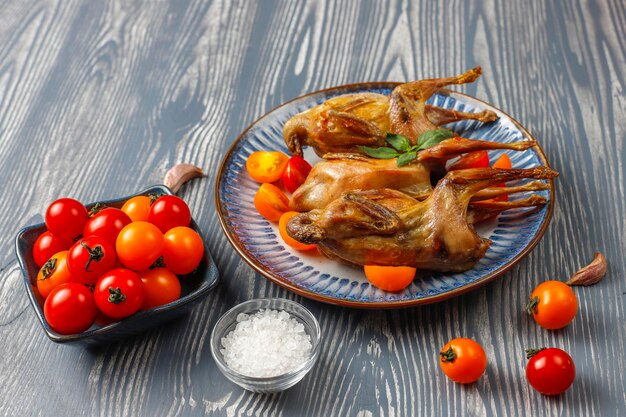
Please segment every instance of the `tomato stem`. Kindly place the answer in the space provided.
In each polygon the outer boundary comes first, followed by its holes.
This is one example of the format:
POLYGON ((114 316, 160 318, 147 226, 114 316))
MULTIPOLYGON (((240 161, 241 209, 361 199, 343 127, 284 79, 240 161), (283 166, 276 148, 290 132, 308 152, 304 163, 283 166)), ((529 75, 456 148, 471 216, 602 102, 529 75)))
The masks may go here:
POLYGON ((79 242, 87 251, 89 255, 89 258, 85 266, 85 271, 90 273, 89 269, 88 269, 92 261, 100 262, 102 259, 104 255, 104 253, 101 246, 99 245, 98 245, 93 248, 89 247, 84 241, 79 242))
POLYGON ((530 315, 537 314, 538 310, 537 307, 540 301, 539 297, 535 296, 535 297, 529 299, 529 300, 526 307, 526 312, 530 315))
POLYGON ((88 215, 89 218, 93 217, 101 211, 107 207, 103 204, 99 202, 98 202, 89 210, 88 215))
POLYGON ((527 359, 530 359, 537 354, 542 351, 546 349, 544 346, 543 348, 535 349, 530 348, 525 350, 527 359))
POLYGON ((150 206, 152 206, 158 198, 162 197, 165 194, 157 193, 149 193, 148 196, 150 199, 150 206))
POLYGON ((124 295, 119 287, 115 289, 113 287, 109 287, 108 289, 110 294, 107 301, 116 304, 118 304, 122 302, 126 299, 126 296, 124 295))
POLYGON ((165 261, 164 263, 164 258, 165 257, 161 256, 148 268, 150 269, 165 268, 166 266, 165 261))
POLYGON ((43 280, 47 279, 53 274, 56 269, 57 263, 57 259, 55 258, 51 258, 43 265, 42 270, 43 280))
POLYGON ((456 358, 456 354, 452 348, 452 346, 449 346, 447 350, 443 351, 440 352, 440 360, 443 362, 453 362, 456 358))

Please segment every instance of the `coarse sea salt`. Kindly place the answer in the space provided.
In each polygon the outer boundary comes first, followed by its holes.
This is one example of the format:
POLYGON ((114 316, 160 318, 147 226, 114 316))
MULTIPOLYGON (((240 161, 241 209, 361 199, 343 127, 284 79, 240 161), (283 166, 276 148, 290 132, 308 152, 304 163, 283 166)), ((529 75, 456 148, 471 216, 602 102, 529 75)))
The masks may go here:
POLYGON ((249 377, 271 377, 284 374, 295 369, 303 363, 310 357, 312 348, 311 339, 304 329, 304 325, 287 312, 269 309, 263 309, 251 315, 240 313, 237 317, 237 324, 234 330, 221 339, 222 348, 220 350, 229 368, 249 377))

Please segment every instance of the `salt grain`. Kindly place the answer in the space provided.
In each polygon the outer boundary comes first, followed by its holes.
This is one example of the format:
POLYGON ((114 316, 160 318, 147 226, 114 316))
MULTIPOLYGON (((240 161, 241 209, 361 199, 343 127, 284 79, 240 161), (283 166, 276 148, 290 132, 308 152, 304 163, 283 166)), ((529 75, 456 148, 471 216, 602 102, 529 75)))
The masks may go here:
POLYGON ((262 309, 258 312, 251 315, 241 313, 237 317, 237 324, 234 330, 220 340, 223 347, 220 350, 229 368, 244 375, 252 377, 270 377, 280 375, 295 369, 309 358, 312 348, 311 339, 305 330, 303 324, 286 312, 268 309, 262 309))

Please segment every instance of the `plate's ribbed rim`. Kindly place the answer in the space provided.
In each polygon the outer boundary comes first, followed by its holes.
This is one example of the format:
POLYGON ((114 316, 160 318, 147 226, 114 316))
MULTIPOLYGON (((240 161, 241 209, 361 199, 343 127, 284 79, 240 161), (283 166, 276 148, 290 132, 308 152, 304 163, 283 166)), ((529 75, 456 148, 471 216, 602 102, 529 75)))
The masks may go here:
MULTIPOLYGON (((507 272, 523 259, 538 243, 545 233, 553 214, 555 199, 555 189, 553 179, 549 179, 549 202, 546 215, 536 234, 520 253, 501 267, 477 280, 446 292, 417 299, 380 302, 362 302, 336 298, 317 293, 297 286, 268 271, 244 246, 226 222, 223 204, 220 198, 220 185, 223 180, 227 163, 233 156, 233 152, 243 137, 258 123, 276 111, 298 100, 311 96, 330 93, 340 90, 393 89, 402 82, 366 82, 337 86, 312 92, 292 99, 276 107, 254 121, 240 134, 227 151, 221 163, 215 183, 215 202, 220 224, 229 242, 240 256, 256 271, 271 281, 295 293, 311 299, 331 304, 355 308, 393 309, 434 303, 463 294, 487 284, 507 272)), ((485 108, 497 111, 507 117, 526 138, 535 139, 518 121, 505 112, 484 101, 463 93, 454 91, 454 95, 464 97, 482 104, 485 108)), ((551 168, 543 150, 538 143, 534 147, 538 157, 544 166, 551 168)))

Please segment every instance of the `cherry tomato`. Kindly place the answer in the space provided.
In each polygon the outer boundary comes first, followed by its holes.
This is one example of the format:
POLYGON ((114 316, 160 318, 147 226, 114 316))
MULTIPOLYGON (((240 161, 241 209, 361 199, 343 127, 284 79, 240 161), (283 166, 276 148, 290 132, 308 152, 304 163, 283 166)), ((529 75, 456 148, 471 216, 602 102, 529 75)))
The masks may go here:
POLYGON ((63 240, 72 241, 80 235, 84 226, 88 219, 88 213, 85 207, 79 201, 69 198, 62 198, 53 202, 47 209, 45 216, 45 223, 48 230, 53 234, 63 240))
POLYGON ((164 268, 156 268, 143 271, 138 274, 142 282, 144 291, 144 300, 141 309, 146 310, 170 303, 180 298, 181 292, 181 288, 180 283, 176 275, 164 268))
POLYGON ((299 156, 292 156, 288 161, 282 175, 282 182, 286 190, 292 193, 304 183, 312 168, 310 164, 306 160, 299 156))
POLYGON ((66 250, 57 253, 50 258, 42 267, 39 272, 37 278, 37 287, 40 294, 44 299, 49 295, 53 288, 61 284, 73 281, 67 264, 68 251, 66 250))
POLYGON ((256 181, 262 183, 269 183, 277 181, 281 178, 282 175, 289 158, 288 156, 280 152, 257 151, 251 154, 246 161, 246 168, 250 176, 256 181))
POLYGON ((54 235, 50 231, 46 231, 37 238, 33 247, 33 257, 37 266, 40 267, 44 265, 54 254, 68 249, 71 245, 71 241, 66 241, 54 235))
POLYGON ((297 250, 302 251, 307 251, 315 249, 318 246, 315 244, 305 244, 298 241, 289 236, 287 232, 287 224, 290 219, 301 213, 291 211, 285 213, 280 217, 279 222, 279 232, 282 238, 286 244, 292 247, 297 250))
POLYGON ((416 272, 416 268, 405 266, 390 266, 364 265, 364 272, 369 282, 376 287, 386 291, 395 292, 400 291, 407 287, 412 282, 416 272))
POLYGON ((289 200, 279 188, 272 184, 265 183, 261 185, 254 198, 254 205, 258 212, 267 220, 275 222, 278 222, 283 213, 289 211, 289 200))
POLYGON ((150 197, 146 196, 135 196, 126 201, 121 209, 133 221, 148 221, 148 217, 150 210, 151 205, 151 201, 150 197))
POLYGON ((127 225, 131 223, 131 220, 126 213, 119 209, 115 208, 104 208, 87 221, 83 231, 83 237, 99 236, 104 238, 111 246, 115 246, 117 237, 121 230, 127 225))
POLYGON ((463 169, 489 167, 489 156, 486 150, 482 150, 468 153, 462 156, 448 167, 448 171, 463 169))
POLYGON ((577 299, 571 288, 565 283, 558 281, 546 281, 537 286, 532 293, 527 306, 527 311, 535 320, 539 325, 547 329, 559 329, 564 327, 570 323, 574 318, 576 314, 578 306, 577 299))
POLYGON ((158 198, 152 205, 149 212, 148 221, 156 226, 164 233, 175 227, 182 226, 188 227, 191 221, 191 215, 190 210, 186 203, 179 197, 172 195, 165 195, 158 198))
POLYGON ((118 258, 125 267, 132 269, 136 271, 140 271, 148 268, 161 256, 164 245, 164 237, 160 230, 154 225, 147 222, 137 221, 129 224, 124 227, 118 235, 115 248, 118 258))
POLYGON ((80 333, 88 329, 94 323, 97 312, 93 294, 89 288, 82 284, 74 282, 62 284, 56 287, 51 291, 44 304, 44 316, 48 324, 58 333, 66 335, 80 333))
POLYGON ((68 254, 68 264, 69 270, 72 276, 72 281, 90 285, 94 285, 100 276, 114 267, 116 260, 115 250, 103 237, 97 236, 91 236, 86 238, 82 238, 71 247, 68 254))
POLYGON ((167 232, 164 237, 163 259, 167 269, 176 274, 182 275, 190 273, 196 269, 200 262, 204 254, 204 245, 202 239, 197 232, 187 227, 175 227, 167 232))
POLYGON ((127 317, 138 311, 142 305, 144 300, 144 293, 142 281, 136 273, 127 269, 120 268, 109 271, 98 280, 95 286, 94 293, 95 301, 98 308, 102 313, 108 317, 118 319, 127 317))
POLYGON ((492 166, 493 168, 504 169, 512 169, 512 163, 509 156, 505 153, 504 152, 492 166))
POLYGON ((556 348, 545 348, 537 350, 527 349, 527 355, 530 359, 526 368, 526 373, 527 379, 532 387, 539 392, 546 395, 558 395, 565 391, 572 385, 576 374, 575 365, 571 357, 563 350, 556 348))
POLYGON ((485 352, 479 343, 467 338, 455 338, 446 344, 441 351, 439 361, 441 368, 447 377, 458 383, 472 383, 479 379, 486 369, 487 361, 485 352))

